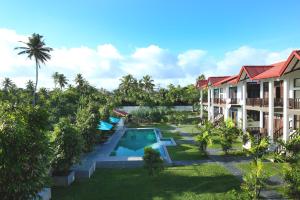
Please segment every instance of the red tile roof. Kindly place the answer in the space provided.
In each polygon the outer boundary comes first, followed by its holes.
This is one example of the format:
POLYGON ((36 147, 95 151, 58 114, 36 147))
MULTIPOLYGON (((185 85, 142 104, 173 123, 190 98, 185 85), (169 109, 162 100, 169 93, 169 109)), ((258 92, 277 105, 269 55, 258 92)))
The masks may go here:
POLYGON ((271 78, 279 77, 283 67, 284 67, 284 66, 286 62, 287 61, 283 61, 281 62, 275 63, 271 65, 270 64, 271 68, 259 74, 252 78, 252 80, 257 80, 271 78))
POLYGON ((231 76, 219 76, 217 77, 209 77, 208 79, 208 83, 209 83, 213 86, 215 86, 215 84, 221 81, 230 77, 231 76))
POLYGON ((294 50, 290 55, 285 63, 284 67, 283 65, 280 72, 280 76, 282 76, 287 68, 289 64, 293 58, 294 57, 296 57, 299 61, 300 59, 300 50, 294 50))
POLYGON ((231 76, 218 82, 214 84, 214 86, 218 86, 222 84, 229 83, 234 80, 237 80, 235 79, 239 76, 236 75, 235 76, 231 76))
POLYGON ((196 87, 200 89, 201 87, 201 89, 207 87, 208 81, 209 80, 198 80, 196 84, 196 87))
POLYGON ((251 80, 253 80, 254 77, 272 68, 272 66, 268 65, 258 65, 256 66, 243 66, 241 69, 239 74, 237 78, 237 82, 240 81, 241 77, 244 71, 250 79, 251 80))

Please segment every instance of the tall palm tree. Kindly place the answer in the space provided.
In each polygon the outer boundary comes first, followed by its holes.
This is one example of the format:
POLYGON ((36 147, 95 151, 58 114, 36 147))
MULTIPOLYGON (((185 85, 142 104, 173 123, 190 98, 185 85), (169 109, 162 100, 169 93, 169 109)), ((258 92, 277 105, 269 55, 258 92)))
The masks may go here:
POLYGON ((78 73, 80 74, 77 74, 75 78, 75 82, 79 88, 82 88, 85 82, 84 78, 83 78, 82 74, 78 73))
POLYGON ((54 81, 55 88, 56 88, 58 83, 59 74, 60 73, 56 72, 54 73, 53 73, 52 77, 54 81))
POLYGON ((9 89, 10 91, 10 87, 11 89, 14 85, 14 84, 11 79, 7 78, 5 78, 2 83, 3 89, 3 90, 7 92, 9 89))
POLYGON ((151 76, 147 75, 145 76, 143 76, 142 80, 144 89, 143 87, 143 89, 148 92, 153 91, 155 84, 152 82, 154 82, 151 78, 151 76))
POLYGON ((58 79, 58 83, 60 87, 61 91, 62 89, 63 88, 67 85, 68 81, 65 75, 63 74, 59 74, 58 79))
POLYGON ((29 80, 26 84, 26 90, 32 93, 34 92, 34 84, 32 80, 29 80))
POLYGON ((47 47, 43 39, 43 36, 35 33, 34 33, 28 38, 28 42, 21 42, 23 41, 20 42, 26 45, 24 46, 14 48, 21 51, 17 54, 20 55, 26 54, 29 59, 33 59, 32 58, 35 60, 36 68, 36 79, 34 91, 33 105, 35 105, 36 99, 36 93, 38 81, 38 68, 39 70, 41 64, 45 64, 46 61, 50 59, 51 59, 51 55, 49 54, 53 49, 49 47, 47 47))

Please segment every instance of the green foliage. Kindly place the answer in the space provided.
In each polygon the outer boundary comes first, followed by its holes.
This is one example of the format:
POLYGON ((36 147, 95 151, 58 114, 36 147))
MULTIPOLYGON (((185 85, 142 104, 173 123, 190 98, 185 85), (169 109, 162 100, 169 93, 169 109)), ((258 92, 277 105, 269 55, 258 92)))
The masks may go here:
POLYGON ((257 160, 263 157, 267 152, 268 148, 270 144, 269 139, 266 137, 260 138, 256 138, 248 133, 247 134, 251 141, 251 148, 245 151, 252 156, 254 160, 257 160))
POLYGON ((68 118, 61 118, 58 124, 55 125, 53 133, 53 137, 54 159, 52 163, 53 168, 55 174, 66 174, 72 165, 78 162, 83 148, 83 141, 82 137, 76 128, 70 121, 68 118))
POLYGON ((97 127, 99 123, 100 118, 98 110, 99 109, 97 104, 92 102, 90 102, 86 107, 78 109, 76 117, 76 125, 80 134, 82 135, 84 142, 84 146, 83 150, 84 152, 88 152, 92 151, 94 146, 96 142, 96 135, 98 131, 97 127))
POLYGON ((285 172, 284 179, 286 183, 286 186, 285 191, 289 197, 290 197, 294 199, 300 199, 300 163, 299 161, 291 164, 291 167, 286 169, 285 172))
POLYGON ((208 145, 210 145, 212 142, 211 135, 212 137, 212 132, 213 124, 210 122, 205 122, 205 123, 200 129, 200 135, 199 133, 196 137, 195 135, 195 141, 198 143, 200 151, 205 152, 208 145))
POLYGON ((16 107, 5 104, 1 104, 0 107, 0 189, 1 199, 5 200, 16 199, 32 199, 45 185, 47 181, 51 153, 49 143, 49 139, 45 131, 48 123, 48 116, 45 110, 38 107, 24 106, 20 107, 16 107))
POLYGON ((242 134, 242 130, 235 126, 234 122, 230 119, 229 119, 224 122, 220 123, 219 127, 215 128, 214 131, 214 132, 220 136, 220 143, 225 154, 228 154, 228 152, 232 147, 234 141, 242 134))
POLYGON ((159 174, 162 170, 163 172, 164 167, 162 157, 161 159, 160 154, 159 152, 155 150, 150 147, 145 147, 144 152, 143 161, 144 159, 144 166, 147 170, 149 175, 151 176, 159 174))
POLYGON ((256 160, 252 162, 250 172, 245 175, 244 174, 243 180, 243 184, 242 182, 241 188, 244 194, 247 198, 248 199, 254 199, 252 200, 260 199, 260 194, 261 190, 265 187, 266 182, 268 178, 263 169, 263 164, 261 160, 256 160))

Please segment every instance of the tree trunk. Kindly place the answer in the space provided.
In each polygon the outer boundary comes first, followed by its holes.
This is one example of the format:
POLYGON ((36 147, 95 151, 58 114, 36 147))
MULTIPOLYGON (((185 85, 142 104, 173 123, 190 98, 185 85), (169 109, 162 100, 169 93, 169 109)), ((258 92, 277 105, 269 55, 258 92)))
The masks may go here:
POLYGON ((39 60, 35 59, 36 65, 36 81, 34 90, 33 101, 33 106, 35 106, 36 102, 36 93, 38 81, 38 68, 39 66, 38 61, 39 60))

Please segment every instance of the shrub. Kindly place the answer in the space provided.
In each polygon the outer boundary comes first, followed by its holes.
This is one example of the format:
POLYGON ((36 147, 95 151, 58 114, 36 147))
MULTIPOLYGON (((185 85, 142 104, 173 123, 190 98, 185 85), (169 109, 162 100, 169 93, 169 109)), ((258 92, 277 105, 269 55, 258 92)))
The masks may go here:
POLYGON ((58 124, 55 125, 53 133, 54 139, 53 143, 54 147, 54 159, 52 165, 54 170, 54 174, 57 175, 63 175, 67 174, 71 166, 79 161, 81 152, 82 152, 83 146, 83 140, 81 136, 78 131, 68 118, 61 118, 58 124))
POLYGON ((216 130, 217 134, 219 134, 220 138, 220 143, 225 154, 228 154, 228 152, 232 147, 234 140, 236 140, 242 132, 241 129, 237 128, 232 120, 228 119, 225 123, 223 121, 216 130))
POLYGON ((248 133, 247 134, 250 139, 251 143, 251 148, 247 150, 246 150, 248 154, 252 156, 254 160, 257 160, 261 158, 266 154, 270 143, 269 144, 269 139, 267 137, 259 138, 258 139, 252 136, 248 133))
POLYGON ((144 162, 144 167, 148 170, 148 174, 151 176, 158 174, 164 169, 163 162, 162 158, 160 157, 160 153, 152 148, 150 147, 146 147, 144 150, 144 154, 143 158, 144 162))
POLYGON ((246 199, 252 199, 257 200, 255 199, 260 199, 260 194, 261 190, 265 187, 266 182, 268 178, 263 172, 263 164, 260 159, 252 162, 250 172, 245 175, 244 174, 243 180, 243 184, 242 182, 241 188, 246 197, 249 197, 246 199))
POLYGON ((207 147, 211 142, 210 136, 208 132, 206 131, 207 132, 203 132, 199 134, 195 137, 195 141, 198 143, 200 151, 203 152, 205 152, 207 148, 207 147))
POLYGON ((93 103, 89 103, 85 108, 79 108, 77 112, 76 119, 76 125, 79 131, 82 136, 84 141, 84 145, 83 150, 85 152, 91 152, 96 142, 97 127, 100 119, 97 105, 93 103))
POLYGON ((2 104, 0 107, 0 189, 1 199, 5 200, 12 199, 33 199, 39 191, 46 186, 50 161, 49 159, 51 152, 50 150, 49 139, 46 134, 46 129, 48 122, 48 115, 45 110, 43 110, 38 107, 21 107, 15 108, 12 106, 2 104))
POLYGON ((286 183, 286 186, 285 191, 287 194, 289 196, 294 199, 300 199, 300 163, 299 161, 296 163, 291 164, 291 167, 285 170, 284 179, 286 183))

